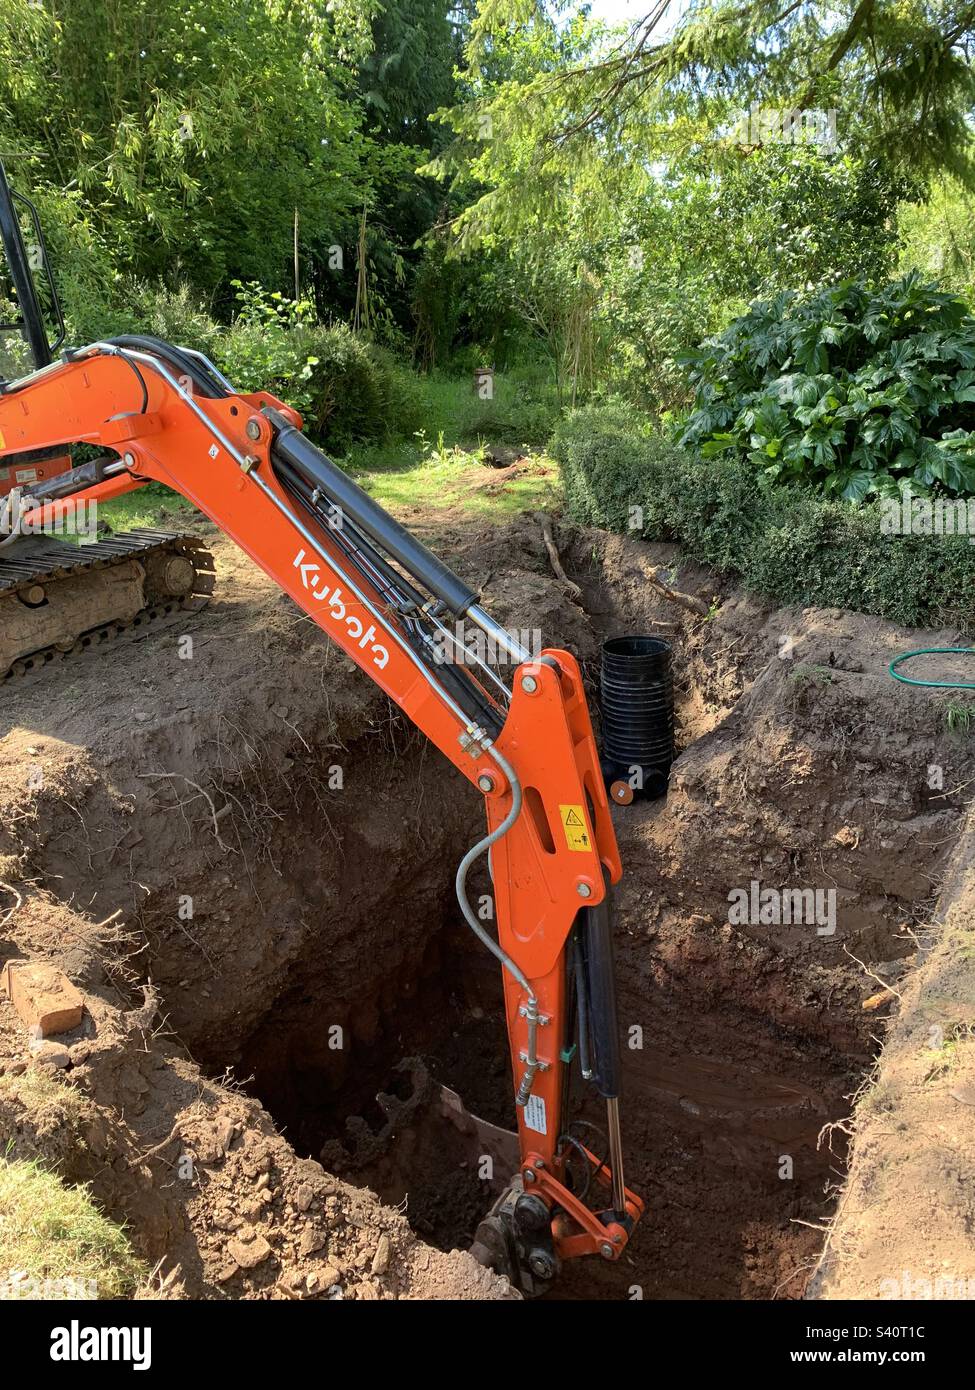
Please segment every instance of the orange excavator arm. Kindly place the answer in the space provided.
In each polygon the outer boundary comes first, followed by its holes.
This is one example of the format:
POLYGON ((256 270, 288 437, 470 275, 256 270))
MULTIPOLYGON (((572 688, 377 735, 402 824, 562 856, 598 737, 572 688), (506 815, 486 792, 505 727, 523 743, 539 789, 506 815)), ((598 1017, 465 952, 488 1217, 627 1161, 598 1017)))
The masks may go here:
POLYGON ((110 459, 44 480, 20 506, 18 525, 53 524, 72 508, 159 481, 186 497, 242 548, 409 717, 484 797, 488 833, 463 859, 456 878, 464 920, 501 962, 521 1153, 520 1173, 478 1233, 478 1253, 531 1294, 545 1290, 564 1259, 590 1254, 618 1259, 643 1208, 624 1187, 618 1113, 619 1057, 609 920, 610 894, 621 868, 578 663, 566 650, 530 651, 491 620, 474 592, 302 435, 299 415, 266 392, 239 396, 207 358, 153 339, 132 337, 92 344, 0 388, 0 457, 84 443, 110 452, 110 459), (569 1069, 576 1059, 607 1102, 607 1151, 599 1160, 565 1128, 569 1069), (468 902, 467 872, 486 855, 493 883, 497 934, 490 934, 468 902))

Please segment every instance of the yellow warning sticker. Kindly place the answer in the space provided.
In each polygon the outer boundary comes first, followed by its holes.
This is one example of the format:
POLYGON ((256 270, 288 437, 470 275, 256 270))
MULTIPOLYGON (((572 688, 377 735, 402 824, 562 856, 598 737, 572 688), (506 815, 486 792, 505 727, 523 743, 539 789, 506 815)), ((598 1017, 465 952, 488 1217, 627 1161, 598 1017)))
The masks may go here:
POLYGON ((592 846, 591 839, 587 828, 584 810, 581 805, 570 805, 560 804, 559 809, 568 850, 585 852, 591 850, 592 846))
POLYGON ((5 448, 5 439, 2 430, 0 430, 0 449, 5 448))

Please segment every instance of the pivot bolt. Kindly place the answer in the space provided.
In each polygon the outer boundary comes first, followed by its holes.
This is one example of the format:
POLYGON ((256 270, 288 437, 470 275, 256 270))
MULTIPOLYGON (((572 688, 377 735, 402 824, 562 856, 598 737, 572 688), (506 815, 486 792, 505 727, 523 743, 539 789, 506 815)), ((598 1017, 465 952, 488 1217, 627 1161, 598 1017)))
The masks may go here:
POLYGON ((523 1175, 523 1181, 529 1185, 536 1183, 536 1174, 530 1169, 526 1169, 523 1175))
POLYGON ((493 777, 488 774, 481 774, 478 778, 477 784, 480 790, 485 793, 493 792, 495 788, 495 782, 493 777))
POLYGON ((123 457, 123 461, 127 467, 132 468, 135 463, 135 456, 130 452, 126 452, 123 457))
POLYGON ((584 899, 587 899, 592 896, 592 890, 589 884, 581 881, 576 884, 577 895, 584 899))
POLYGON ((556 1269, 554 1259, 550 1253, 543 1249, 536 1249, 531 1254, 528 1262, 530 1270, 539 1280, 547 1281, 555 1277, 556 1269))
POLYGON ((604 1242, 600 1247, 600 1254, 607 1259, 612 1259, 615 1253, 612 1245, 608 1242, 604 1242))
POLYGON ((254 441, 258 441, 261 436, 261 427, 260 422, 256 417, 252 417, 246 424, 246 433, 249 438, 254 441))
POLYGON ((532 675, 524 675, 521 680, 521 685, 524 692, 528 694, 532 694, 536 692, 538 688, 538 682, 532 675))

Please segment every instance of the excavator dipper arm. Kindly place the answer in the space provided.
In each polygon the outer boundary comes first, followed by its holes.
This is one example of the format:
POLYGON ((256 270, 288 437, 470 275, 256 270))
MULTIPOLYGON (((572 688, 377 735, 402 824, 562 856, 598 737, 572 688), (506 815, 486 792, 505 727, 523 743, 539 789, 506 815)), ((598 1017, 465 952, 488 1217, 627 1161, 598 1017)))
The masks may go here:
POLYGON ((43 483, 21 504, 20 523, 47 524, 81 501, 105 500, 157 480, 185 496, 241 547, 424 732, 484 797, 488 834, 463 859, 456 879, 466 922, 501 962, 521 1154, 520 1172, 478 1234, 477 1252, 531 1294, 546 1289, 564 1259, 594 1253, 617 1260, 643 1210, 640 1200, 624 1188, 618 1114, 619 1062, 609 921, 610 894, 621 868, 578 663, 566 650, 531 652, 492 621, 467 586, 303 436, 298 414, 267 393, 239 395, 205 357, 151 338, 121 338, 62 354, 62 359, 0 389, 0 456, 85 442, 118 455, 94 474, 83 467, 43 483), (584 1071, 607 1101, 607 1154, 596 1160, 577 1137, 564 1133, 569 1067, 577 1050, 584 1071), (487 855, 494 888, 497 935, 490 934, 467 902, 466 874, 481 855, 487 855), (605 1196, 595 1207, 584 1200, 591 1189, 605 1196), (510 685, 496 673, 499 662, 511 674, 510 685))

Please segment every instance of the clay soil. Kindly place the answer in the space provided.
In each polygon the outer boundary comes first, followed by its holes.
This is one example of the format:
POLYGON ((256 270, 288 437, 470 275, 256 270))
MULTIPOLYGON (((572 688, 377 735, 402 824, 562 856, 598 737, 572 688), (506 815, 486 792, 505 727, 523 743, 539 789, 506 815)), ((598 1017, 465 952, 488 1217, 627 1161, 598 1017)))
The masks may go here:
MULTIPOLYGON (((439 1085, 452 1087, 481 1119, 510 1127, 513 1109, 495 966, 461 928, 451 889, 456 861, 481 830, 479 800, 394 709, 249 562, 201 524, 218 562, 217 598, 184 628, 65 663, 41 682, 3 688, 0 734, 0 956, 53 961, 86 994, 87 1014, 62 1070, 40 1066, 19 1016, 0 998, 0 1145, 56 1163, 68 1181, 85 1181, 155 1270, 150 1292, 202 1298, 500 1298, 509 1290, 463 1253, 491 1199, 461 1138, 438 1114, 439 1085)), ((541 628, 548 644, 570 646, 594 678, 603 636, 651 630, 673 641, 680 750, 667 798, 614 811, 626 874, 617 897, 617 973, 626 1063, 624 1121, 628 1184, 646 1196, 648 1215, 619 1265, 587 1262, 567 1270, 556 1292, 562 1298, 797 1298, 806 1293, 844 1184, 849 1118, 934 922, 939 889, 954 861, 966 807, 968 744, 949 729, 943 694, 896 685, 885 666, 903 648, 955 644, 958 632, 914 633, 843 611, 769 609, 688 565, 670 548, 559 528, 563 560, 582 597, 571 600, 551 571, 539 528, 527 518, 496 525, 452 514, 405 517, 476 589, 503 625, 541 628), (729 924, 729 891, 751 884, 836 890, 836 928, 729 924), (712 610, 704 620, 656 596, 646 577, 651 565, 712 610)), ((880 1164, 896 1169, 912 1140, 893 1129, 880 1164)), ((599 1109, 581 1099, 579 1115, 598 1125, 599 1109)))

